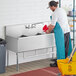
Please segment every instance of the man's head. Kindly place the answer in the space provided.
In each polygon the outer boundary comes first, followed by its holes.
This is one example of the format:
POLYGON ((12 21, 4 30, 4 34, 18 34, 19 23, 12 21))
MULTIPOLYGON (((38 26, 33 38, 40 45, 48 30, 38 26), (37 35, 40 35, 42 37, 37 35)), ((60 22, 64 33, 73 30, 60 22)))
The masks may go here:
POLYGON ((58 6, 58 2, 52 1, 50 1, 49 3, 49 7, 52 11, 56 11, 55 10, 58 6))

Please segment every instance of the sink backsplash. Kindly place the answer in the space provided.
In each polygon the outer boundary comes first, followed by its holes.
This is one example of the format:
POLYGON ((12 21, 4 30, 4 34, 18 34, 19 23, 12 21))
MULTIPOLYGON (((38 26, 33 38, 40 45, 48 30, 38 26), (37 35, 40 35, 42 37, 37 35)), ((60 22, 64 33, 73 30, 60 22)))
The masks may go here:
POLYGON ((16 37, 20 37, 22 35, 28 36, 32 36, 37 35, 44 34, 43 30, 42 30, 44 25, 47 24, 45 25, 49 25, 50 24, 49 20, 48 22, 44 22, 32 24, 26 24, 18 25, 6 26, 6 35, 9 36, 16 37))

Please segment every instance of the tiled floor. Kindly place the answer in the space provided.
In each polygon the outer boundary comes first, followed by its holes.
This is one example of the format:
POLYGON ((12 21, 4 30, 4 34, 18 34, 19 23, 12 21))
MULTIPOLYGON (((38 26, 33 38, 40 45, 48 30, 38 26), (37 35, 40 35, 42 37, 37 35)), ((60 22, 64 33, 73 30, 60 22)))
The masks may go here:
POLYGON ((13 66, 6 67, 6 73, 2 74, 0 74, 0 76, 9 76, 15 74, 24 72, 38 69, 43 68, 51 66, 49 65, 51 61, 49 60, 51 59, 43 59, 45 60, 40 60, 26 63, 23 63, 19 65, 19 71, 16 71, 16 65, 11 65, 13 66))

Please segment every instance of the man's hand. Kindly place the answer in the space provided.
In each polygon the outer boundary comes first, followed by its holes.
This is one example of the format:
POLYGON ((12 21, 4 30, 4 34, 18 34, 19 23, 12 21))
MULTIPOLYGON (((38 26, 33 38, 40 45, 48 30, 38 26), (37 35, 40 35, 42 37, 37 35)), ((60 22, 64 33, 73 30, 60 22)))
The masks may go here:
POLYGON ((51 32, 54 28, 56 26, 54 26, 50 24, 47 28, 47 26, 46 24, 43 28, 43 31, 47 34, 51 33, 51 32))
POLYGON ((49 30, 46 30, 46 34, 49 34, 50 33, 49 30))
POLYGON ((54 26, 50 24, 48 27, 48 31, 51 32, 54 28, 56 26, 54 26))

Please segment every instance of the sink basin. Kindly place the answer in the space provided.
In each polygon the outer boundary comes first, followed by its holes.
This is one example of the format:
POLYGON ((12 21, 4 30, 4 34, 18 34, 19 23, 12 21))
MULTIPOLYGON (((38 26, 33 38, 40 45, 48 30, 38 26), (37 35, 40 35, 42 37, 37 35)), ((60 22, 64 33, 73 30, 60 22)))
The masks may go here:
POLYGON ((42 35, 42 33, 38 33, 35 35, 42 35))
POLYGON ((29 36, 23 35, 19 36, 22 37, 27 37, 29 36))

